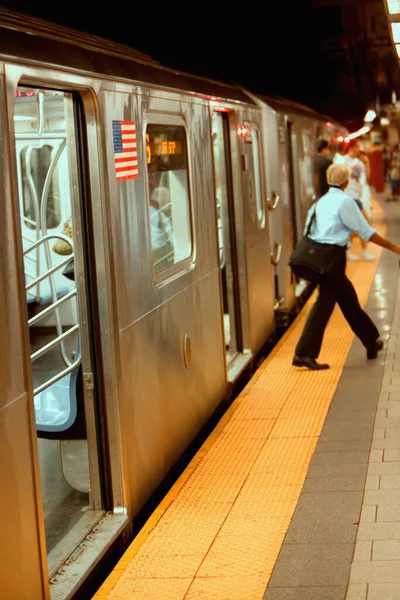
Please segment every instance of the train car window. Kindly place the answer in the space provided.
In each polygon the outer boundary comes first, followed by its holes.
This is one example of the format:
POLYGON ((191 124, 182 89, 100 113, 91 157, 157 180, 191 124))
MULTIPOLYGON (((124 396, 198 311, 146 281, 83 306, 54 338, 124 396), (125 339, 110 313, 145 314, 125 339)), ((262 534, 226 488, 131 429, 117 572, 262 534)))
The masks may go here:
POLYGON ((157 274, 188 258, 192 252, 192 237, 190 213, 188 165, 186 143, 186 135, 184 126, 157 124, 148 124, 146 131, 146 151, 148 171, 150 227, 151 231, 152 256, 154 269, 157 274))
POLYGON ((264 220, 264 212, 261 191, 261 175, 259 157, 260 159, 260 152, 258 132, 257 128, 253 128, 252 133, 253 160, 254 167, 255 189, 256 202, 257 218, 258 223, 262 224, 264 220))

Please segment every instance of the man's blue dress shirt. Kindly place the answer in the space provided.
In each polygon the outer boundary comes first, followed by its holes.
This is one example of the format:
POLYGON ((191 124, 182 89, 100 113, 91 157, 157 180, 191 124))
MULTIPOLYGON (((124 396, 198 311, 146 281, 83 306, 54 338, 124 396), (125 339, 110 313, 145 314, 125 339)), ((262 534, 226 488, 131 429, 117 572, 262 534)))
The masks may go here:
POLYGON ((308 213, 304 233, 306 233, 308 225, 313 214, 316 210, 316 217, 311 227, 309 237, 318 242, 350 247, 351 246, 350 237, 354 233, 367 242, 376 231, 369 224, 362 214, 354 199, 348 196, 341 190, 335 187, 330 187, 327 193, 320 198, 310 209, 308 213))

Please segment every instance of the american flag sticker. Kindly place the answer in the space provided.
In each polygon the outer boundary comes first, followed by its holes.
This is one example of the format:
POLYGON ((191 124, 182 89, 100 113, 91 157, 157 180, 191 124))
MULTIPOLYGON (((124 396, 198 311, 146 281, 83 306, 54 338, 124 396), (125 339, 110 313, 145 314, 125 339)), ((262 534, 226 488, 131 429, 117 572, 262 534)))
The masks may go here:
POLYGON ((116 177, 116 181, 138 178, 138 164, 137 155, 136 132, 135 122, 123 120, 112 120, 113 134, 114 158, 116 177))

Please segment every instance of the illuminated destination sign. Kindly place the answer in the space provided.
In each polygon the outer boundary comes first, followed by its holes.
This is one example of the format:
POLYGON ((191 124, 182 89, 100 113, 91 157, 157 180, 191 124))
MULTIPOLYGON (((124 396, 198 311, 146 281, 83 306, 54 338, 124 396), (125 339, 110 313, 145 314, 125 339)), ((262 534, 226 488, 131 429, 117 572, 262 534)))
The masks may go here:
POLYGON ((169 141, 169 140, 157 142, 153 141, 150 141, 148 133, 146 136, 146 150, 147 162, 150 163, 152 156, 165 156, 183 154, 183 145, 181 141, 169 141))
POLYGON ((182 142, 178 141, 164 141, 160 142, 150 142, 150 149, 151 155, 156 156, 176 154, 182 154, 183 150, 182 142))

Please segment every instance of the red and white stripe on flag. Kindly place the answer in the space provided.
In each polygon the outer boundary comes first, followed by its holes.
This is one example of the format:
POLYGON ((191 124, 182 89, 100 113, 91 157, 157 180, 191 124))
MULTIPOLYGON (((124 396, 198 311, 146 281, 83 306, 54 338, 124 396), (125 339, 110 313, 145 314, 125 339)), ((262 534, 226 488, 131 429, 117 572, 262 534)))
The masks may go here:
POLYGON ((134 121, 120 120, 112 120, 113 134, 114 158, 116 177, 116 181, 138 178, 138 164, 136 138, 136 129, 134 121))

